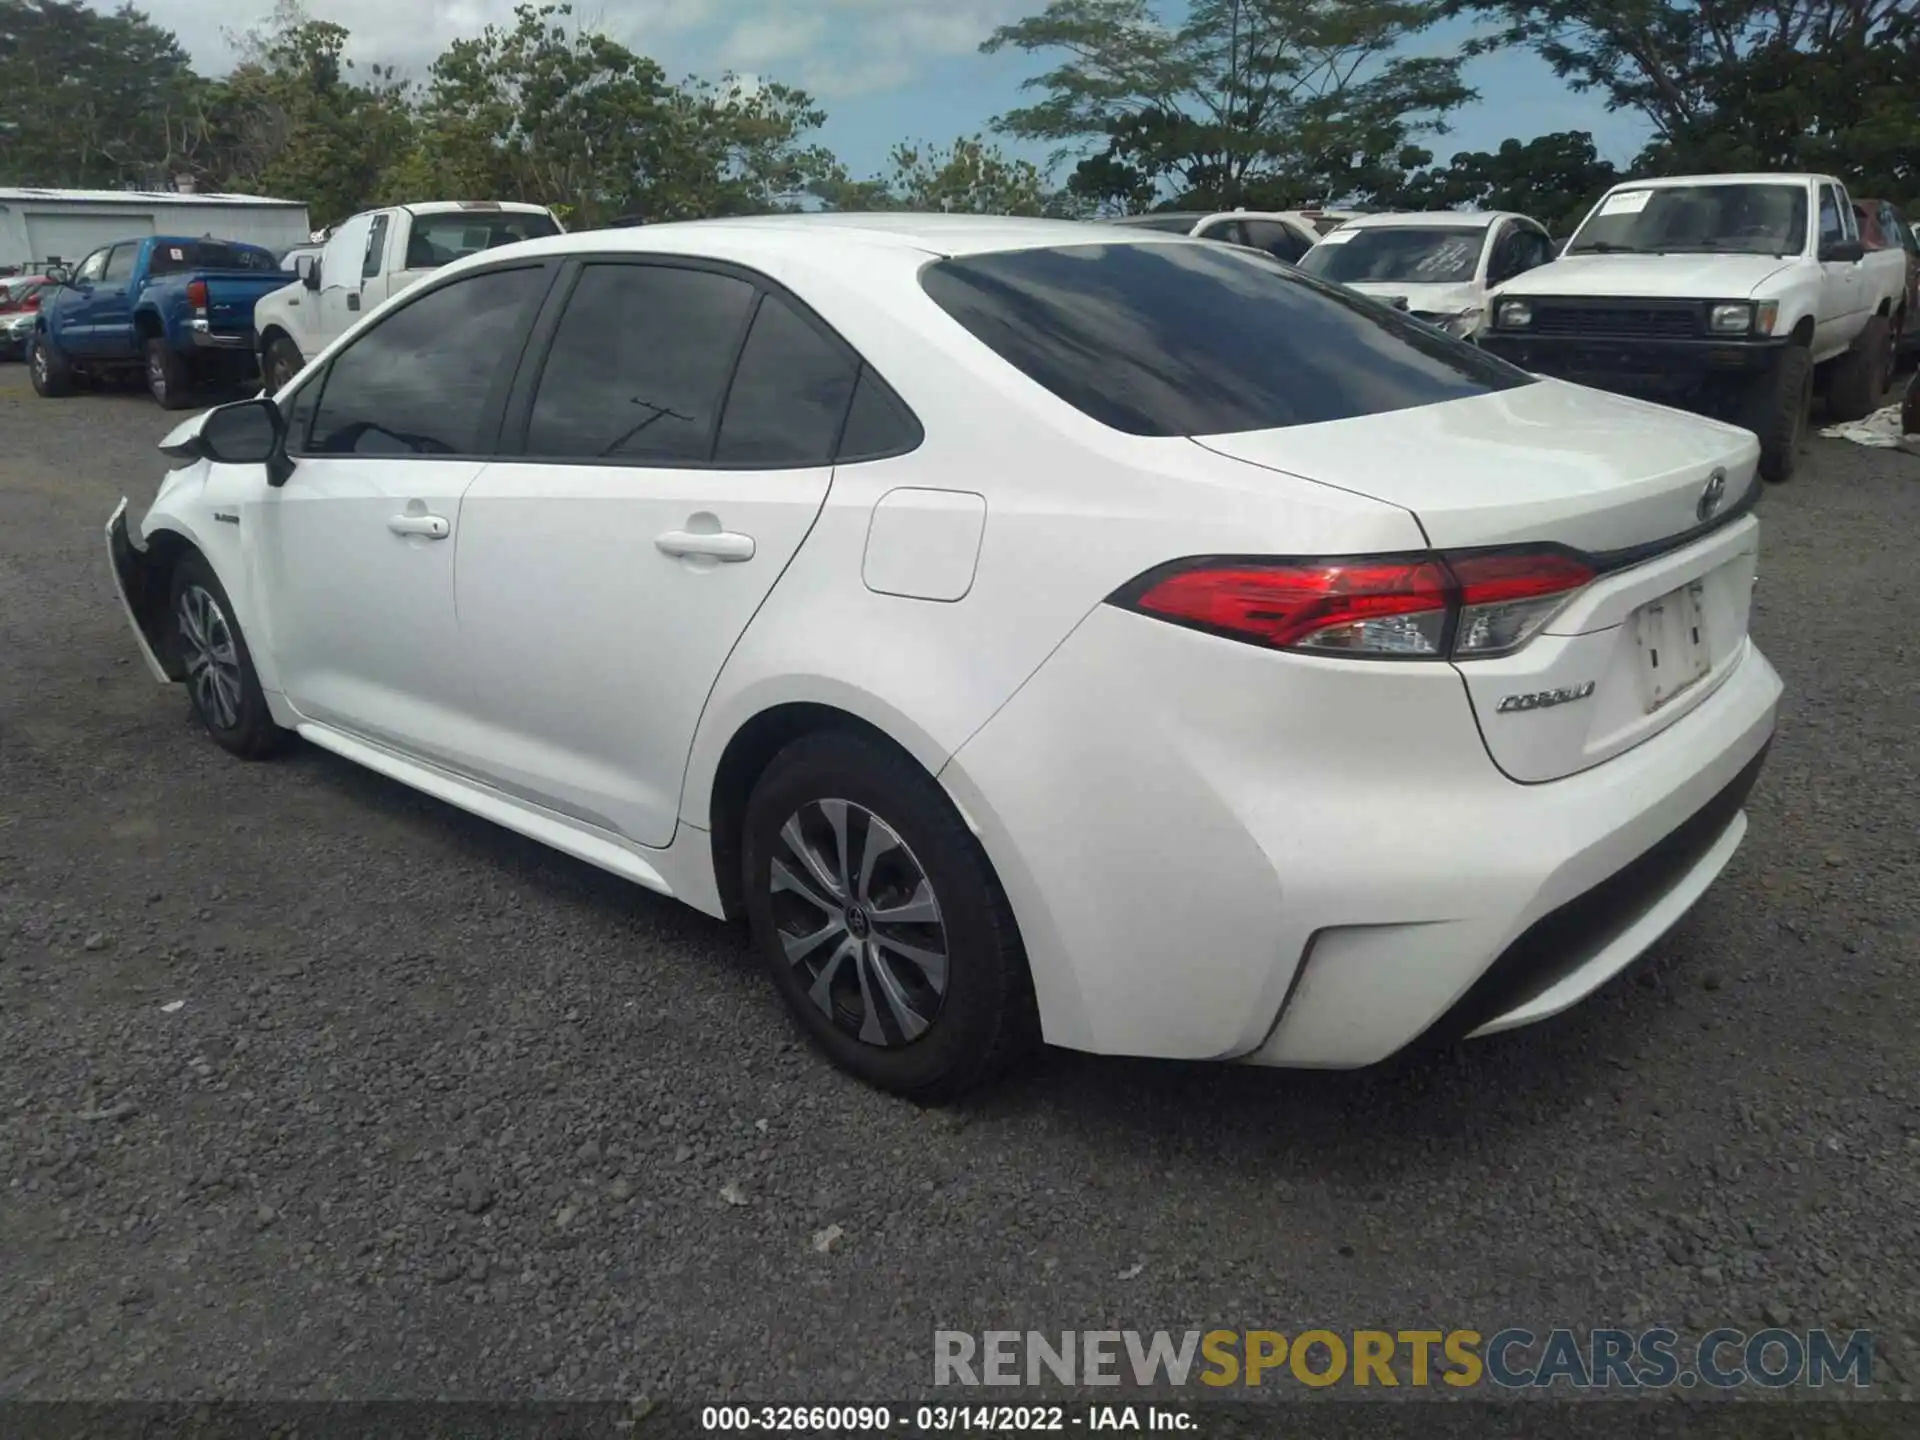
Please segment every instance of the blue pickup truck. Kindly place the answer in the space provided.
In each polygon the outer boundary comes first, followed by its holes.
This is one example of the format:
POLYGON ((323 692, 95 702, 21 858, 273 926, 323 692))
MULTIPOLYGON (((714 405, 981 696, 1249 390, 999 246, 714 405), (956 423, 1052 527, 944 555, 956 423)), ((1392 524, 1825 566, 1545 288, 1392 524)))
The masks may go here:
POLYGON ((159 236, 128 240, 97 249, 70 271, 60 265, 47 268, 54 286, 43 294, 28 357, 32 384, 39 395, 52 398, 71 394, 77 377, 142 372, 153 398, 166 410, 191 406, 198 388, 241 384, 257 374, 252 317, 257 300, 297 278, 281 270, 272 252, 258 246, 215 239, 159 236))

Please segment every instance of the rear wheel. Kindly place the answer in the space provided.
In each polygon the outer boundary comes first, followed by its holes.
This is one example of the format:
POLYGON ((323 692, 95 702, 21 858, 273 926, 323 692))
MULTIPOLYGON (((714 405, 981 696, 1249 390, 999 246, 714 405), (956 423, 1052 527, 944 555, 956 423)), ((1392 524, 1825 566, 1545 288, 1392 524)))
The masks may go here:
POLYGON ((31 382, 36 393, 43 398, 63 398, 72 394, 74 386, 73 375, 66 358, 45 331, 37 331, 30 339, 28 351, 28 362, 31 382))
POLYGON ((906 756, 865 737, 837 733, 802 737, 777 756, 754 789, 745 814, 743 854, 746 909, 756 947, 782 996, 813 1040, 840 1066, 873 1085, 928 1103, 954 1098, 997 1077, 1038 1040, 1037 1019, 1024 952, 1010 909, 984 853, 939 786, 906 756))
POLYGON ((269 394, 276 394, 287 385, 304 366, 304 360, 298 348, 290 338, 276 335, 267 345, 263 358, 264 381, 269 394))
POLYGON ((1809 350, 1793 344, 1781 351, 1772 370, 1755 383, 1741 414, 1741 423, 1757 435, 1761 444, 1759 470, 1763 480, 1776 484, 1790 481, 1797 468, 1799 454, 1805 439, 1812 398, 1813 367, 1809 350))
POLYGON ((1836 362, 1827 393, 1827 415, 1831 422, 1846 423, 1864 418, 1878 409, 1891 381, 1894 361, 1894 333, 1887 317, 1876 315, 1870 319, 1851 349, 1836 362))
POLYGON ((164 339, 155 336, 145 343, 145 381, 151 397, 165 410, 186 409, 193 401, 192 377, 185 359, 167 345, 164 339))
POLYGON ((248 648, 234 617, 233 606, 210 565, 197 553, 187 553, 175 568, 170 593, 170 626, 177 656, 184 670, 191 707, 211 738, 228 751, 244 758, 262 758, 278 750, 288 734, 273 722, 248 648))

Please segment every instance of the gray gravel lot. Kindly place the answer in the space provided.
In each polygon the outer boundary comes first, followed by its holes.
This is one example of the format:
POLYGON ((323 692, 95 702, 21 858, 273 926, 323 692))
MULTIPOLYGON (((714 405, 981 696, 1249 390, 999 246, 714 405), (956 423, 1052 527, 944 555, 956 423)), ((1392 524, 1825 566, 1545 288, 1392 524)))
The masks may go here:
POLYGON ((1301 1074, 1049 1055, 1013 1087, 955 1112, 924 1112, 844 1080, 803 1047, 735 932, 310 748, 261 766, 233 762, 191 729, 184 698, 148 681, 109 589, 99 529, 123 490, 144 508, 164 464, 151 445, 175 422, 137 393, 38 401, 14 364, 0 368, 0 1396, 651 1396, 876 1401, 927 1392, 933 1328, 1024 1328, 1630 1324, 1865 1326, 1883 1336, 1876 1379, 1920 1385, 1920 913, 1919 459, 1818 440, 1798 481, 1768 494, 1757 633, 1790 689, 1743 853, 1645 970, 1552 1024, 1362 1076, 1301 1074))

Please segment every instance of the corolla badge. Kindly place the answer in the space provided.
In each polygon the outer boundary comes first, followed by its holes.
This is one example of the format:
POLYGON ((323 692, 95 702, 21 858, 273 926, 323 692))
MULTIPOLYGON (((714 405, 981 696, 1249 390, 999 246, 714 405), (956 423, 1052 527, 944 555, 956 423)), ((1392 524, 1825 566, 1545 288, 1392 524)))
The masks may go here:
POLYGON ((1696 514, 1699 521, 1705 524, 1719 510, 1725 495, 1727 474, 1724 468, 1716 468, 1711 473, 1696 503, 1696 514))
POLYGON ((1590 680, 1579 685, 1535 692, 1515 694, 1504 697, 1497 706, 1497 713, 1509 713, 1550 708, 1585 699, 1593 695, 1596 688, 1595 682, 1590 680))

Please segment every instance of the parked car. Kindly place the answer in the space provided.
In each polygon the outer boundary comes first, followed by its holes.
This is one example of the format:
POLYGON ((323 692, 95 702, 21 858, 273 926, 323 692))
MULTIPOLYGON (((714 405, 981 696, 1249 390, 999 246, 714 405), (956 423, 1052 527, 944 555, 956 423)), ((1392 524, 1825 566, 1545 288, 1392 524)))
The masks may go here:
POLYGON ((45 275, 23 275, 0 280, 0 359, 21 359, 25 356, 29 341, 36 326, 41 297, 51 283, 45 275))
POLYGON ((237 242, 164 236, 125 241, 94 251, 73 271, 51 266, 32 340, 29 368, 34 389, 45 398, 70 395, 76 376, 142 371, 153 398, 165 409, 186 408, 202 385, 239 383, 254 372, 251 315, 257 298, 286 282, 270 250, 237 242))
POLYGON ((1078 1050, 1315 1066, 1364 1066, 1423 1038, 1496 1032, 1556 1014, 1604 984, 1683 915, 1737 850, 1782 686, 1746 633, 1757 547, 1755 438, 1741 429, 1531 375, 1346 290, 1218 244, 1010 217, 853 214, 672 223, 551 238, 456 262, 381 309, 278 395, 223 406, 178 427, 161 447, 179 461, 137 529, 119 506, 106 536, 134 639, 155 678, 183 683, 206 733, 237 756, 267 755, 291 733, 710 914, 743 918, 778 993, 833 1060, 875 1084, 932 1100, 996 1074, 1036 1035, 1078 1050))
POLYGON ((323 241, 290 247, 279 255, 279 268, 286 273, 303 275, 306 269, 316 264, 324 249, 323 241))
POLYGON ((1289 263, 1297 263, 1320 238, 1312 220, 1296 212, 1239 212, 1164 211, 1116 218, 1102 222, 1132 228, 1213 240, 1261 250, 1289 263))
POLYGON ((1901 321, 1896 330, 1896 350, 1900 351, 1920 347, 1920 237, 1905 220, 1899 208, 1889 201, 1869 198, 1855 198, 1854 206, 1863 241, 1869 250, 1901 249, 1906 255, 1906 289, 1901 321))
POLYGON ((300 369, 366 314, 448 263, 467 255, 513 243, 563 233, 559 221, 547 207, 514 202, 448 201, 401 206, 359 213, 337 226, 324 246, 318 265, 304 267, 298 281, 263 297, 253 312, 262 372, 270 392, 284 387, 300 369))
POLYGON ((1824 391, 1828 416, 1837 422, 1859 419, 1878 406, 1892 375, 1894 339, 1905 319, 1905 260, 1893 251, 1866 251, 1844 185, 1829 175, 1749 174, 1637 180, 1614 187, 1591 209, 1560 258, 1500 286, 1494 296, 1495 324, 1480 343, 1529 370, 1661 399, 1735 421, 1760 436, 1763 477, 1785 482, 1794 472, 1816 386, 1824 391))
POLYGON ((1461 338, 1473 338, 1486 328, 1488 290, 1553 259, 1552 241, 1544 227, 1526 216, 1505 212, 1375 213, 1354 218, 1324 236, 1300 263, 1305 271, 1401 306, 1410 313, 1461 338))

